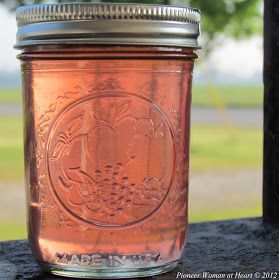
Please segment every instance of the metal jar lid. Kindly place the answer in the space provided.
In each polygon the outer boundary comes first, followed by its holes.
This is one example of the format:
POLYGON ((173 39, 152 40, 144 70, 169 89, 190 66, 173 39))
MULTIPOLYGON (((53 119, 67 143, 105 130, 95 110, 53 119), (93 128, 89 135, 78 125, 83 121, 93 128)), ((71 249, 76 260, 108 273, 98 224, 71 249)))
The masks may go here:
POLYGON ((33 45, 58 44, 85 44, 144 45, 173 46, 198 48, 198 44, 197 39, 200 33, 200 14, 199 10, 191 8, 158 5, 138 4, 88 3, 65 3, 63 4, 45 4, 22 6, 16 10, 16 15, 18 28, 16 48, 21 48, 33 45))

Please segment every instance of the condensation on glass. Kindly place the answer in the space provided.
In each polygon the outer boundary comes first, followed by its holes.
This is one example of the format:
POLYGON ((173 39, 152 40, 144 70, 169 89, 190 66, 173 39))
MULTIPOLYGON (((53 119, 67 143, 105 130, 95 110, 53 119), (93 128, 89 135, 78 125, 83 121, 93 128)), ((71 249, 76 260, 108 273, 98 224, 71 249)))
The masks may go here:
POLYGON ((153 275, 167 271, 175 267, 183 251, 187 233, 187 214, 189 155, 189 131, 192 71, 199 32, 199 12, 194 9, 165 6, 117 4, 58 4, 28 6, 17 9, 17 18, 19 28, 16 47, 23 51, 20 55, 23 80, 25 137, 25 161, 29 240, 33 254, 43 270, 64 276, 98 278, 115 278, 153 275))

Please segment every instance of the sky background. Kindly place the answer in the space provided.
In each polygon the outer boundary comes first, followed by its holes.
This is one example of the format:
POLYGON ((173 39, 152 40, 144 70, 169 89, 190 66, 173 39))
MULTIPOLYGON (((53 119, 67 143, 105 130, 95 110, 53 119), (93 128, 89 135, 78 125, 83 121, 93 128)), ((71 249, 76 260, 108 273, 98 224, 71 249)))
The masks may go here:
MULTIPOLYGON (((224 37, 221 44, 216 46, 210 56, 203 64, 207 70, 214 82, 218 83, 237 84, 262 84, 263 44, 261 36, 254 36, 254 37, 240 41, 234 41, 224 37)), ((19 62, 16 58, 18 51, 13 49, 17 28, 14 13, 9 12, 6 8, 0 5, 0 24, 2 32, 1 31, 0 56, 0 87, 10 86, 10 84, 17 85, 19 84, 18 71, 19 73, 19 62)), ((195 70, 195 75, 196 83, 206 83, 203 70, 198 64, 195 70)))

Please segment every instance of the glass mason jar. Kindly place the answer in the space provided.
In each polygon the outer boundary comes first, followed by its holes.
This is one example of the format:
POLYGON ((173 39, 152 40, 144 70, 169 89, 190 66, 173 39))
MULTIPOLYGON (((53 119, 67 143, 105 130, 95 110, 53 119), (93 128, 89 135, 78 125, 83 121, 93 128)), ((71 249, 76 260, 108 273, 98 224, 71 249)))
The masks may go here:
POLYGON ((165 272, 175 267, 182 255, 187 233, 187 215, 189 152, 189 131, 192 71, 199 32, 200 12, 194 9, 167 6, 136 4, 61 4, 25 6, 17 10, 18 31, 16 48, 21 49, 20 59, 23 77, 26 187, 28 208, 28 235, 33 254, 43 270, 64 276, 96 278, 114 278, 146 276, 165 272))

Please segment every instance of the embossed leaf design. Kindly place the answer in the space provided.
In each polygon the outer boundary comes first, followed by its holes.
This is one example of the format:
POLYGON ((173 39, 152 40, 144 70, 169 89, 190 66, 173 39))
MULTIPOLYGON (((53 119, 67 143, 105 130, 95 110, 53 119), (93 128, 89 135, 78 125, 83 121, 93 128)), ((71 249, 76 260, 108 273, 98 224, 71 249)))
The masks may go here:
POLYGON ((83 115, 84 115, 83 113, 71 120, 67 127, 67 136, 70 137, 74 134, 79 131, 82 125, 83 115))
POLYGON ((122 118, 130 109, 132 104, 131 101, 129 101, 125 103, 118 106, 117 107, 115 111, 115 121, 116 121, 122 118))
POLYGON ((64 141, 60 140, 59 140, 56 145, 54 149, 53 153, 51 157, 51 160, 55 160, 60 158, 63 152, 67 149, 68 145, 67 144, 66 145, 64 141))
POLYGON ((102 108, 94 107, 93 110, 93 115, 95 119, 100 121, 104 121, 108 123, 114 123, 118 121, 123 117, 124 117, 126 113, 130 110, 131 104, 131 102, 129 101, 125 103, 120 105, 117 105, 113 103, 110 104, 110 108, 106 108, 100 107, 102 108), (106 114, 105 112, 106 110, 106 114))
POLYGON ((93 115, 95 119, 101 121, 110 122, 110 115, 107 115, 103 113, 100 109, 101 108, 93 108, 93 115))

